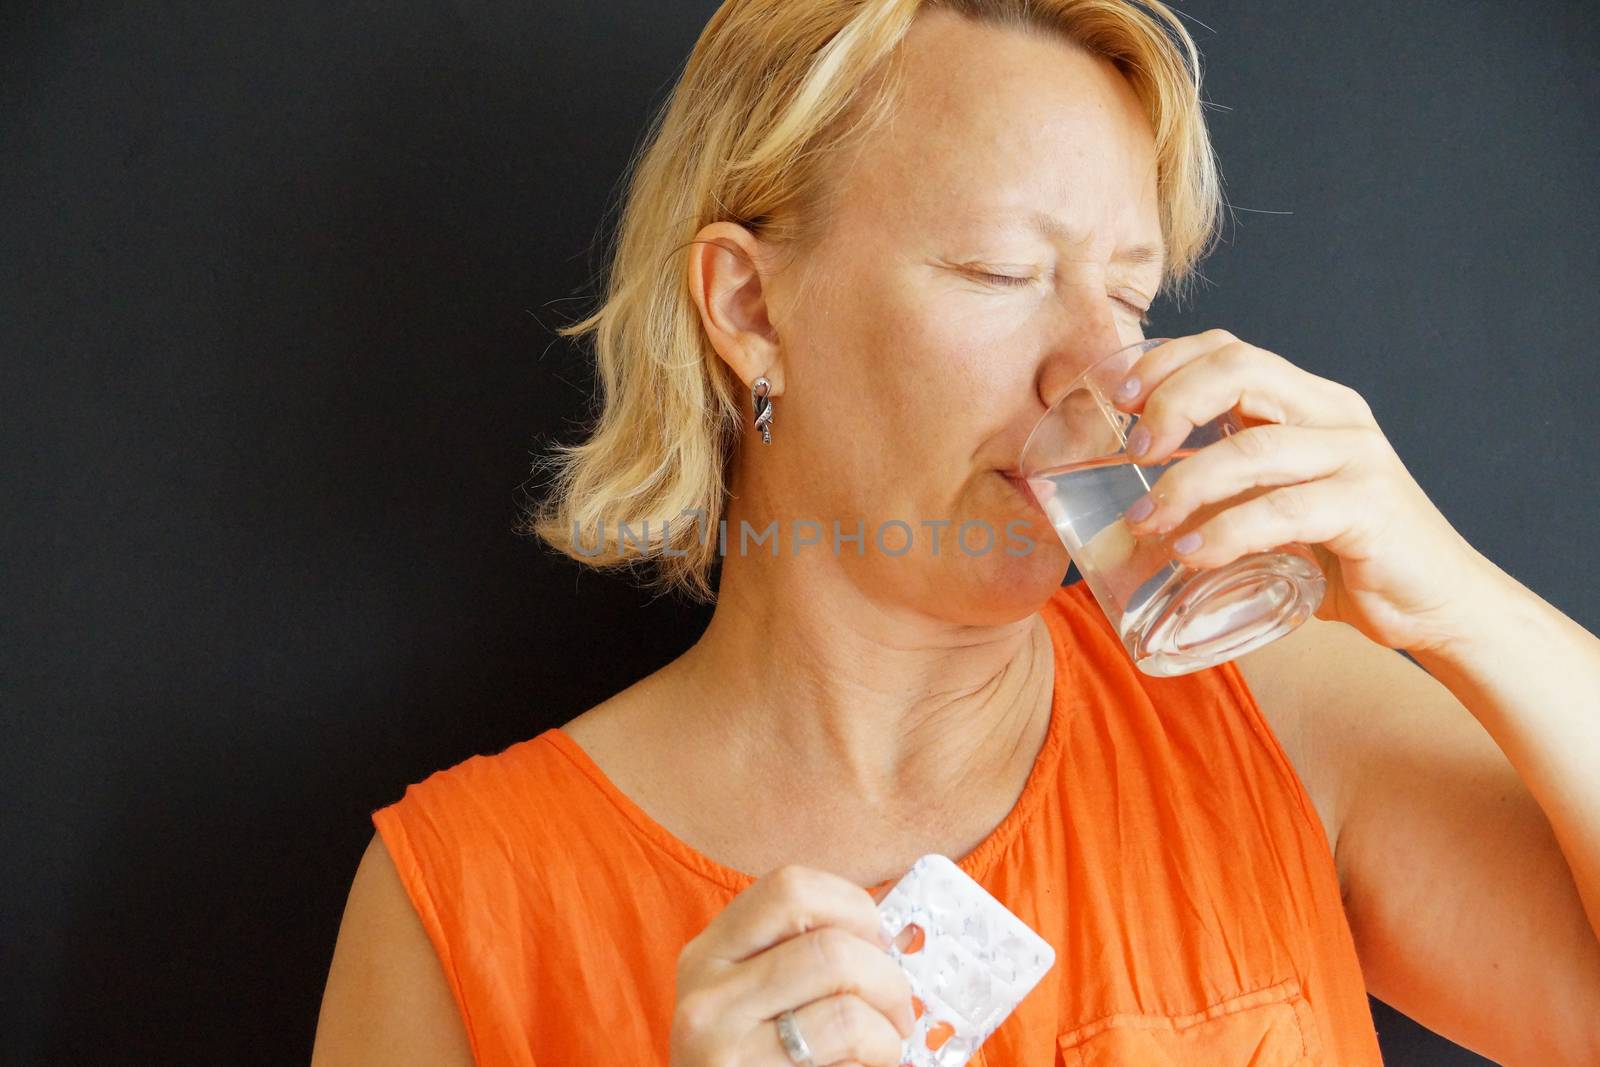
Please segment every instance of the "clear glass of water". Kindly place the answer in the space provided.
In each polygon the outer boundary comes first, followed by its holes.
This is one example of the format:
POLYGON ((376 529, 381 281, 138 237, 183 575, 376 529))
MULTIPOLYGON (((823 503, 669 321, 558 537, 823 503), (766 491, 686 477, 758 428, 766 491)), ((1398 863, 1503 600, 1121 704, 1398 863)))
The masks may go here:
POLYGON ((1169 544, 1224 510, 1272 490, 1258 486, 1222 502, 1203 506, 1172 531, 1136 537, 1121 516, 1171 465, 1245 427, 1231 411, 1195 429, 1166 462, 1142 467, 1126 455, 1127 438, 1140 419, 1116 408, 1111 397, 1142 354, 1170 339, 1155 337, 1120 349, 1087 368, 1033 429, 1017 467, 1138 669, 1153 676, 1178 676, 1222 663, 1273 641, 1303 623, 1320 605, 1327 584, 1313 554, 1302 544, 1287 544, 1210 569, 1195 569, 1172 558, 1169 544))

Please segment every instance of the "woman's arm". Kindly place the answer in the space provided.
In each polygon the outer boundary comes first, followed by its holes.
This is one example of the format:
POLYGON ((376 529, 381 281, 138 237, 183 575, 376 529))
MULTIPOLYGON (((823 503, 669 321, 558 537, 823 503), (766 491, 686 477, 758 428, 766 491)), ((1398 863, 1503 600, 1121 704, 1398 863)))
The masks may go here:
POLYGON ((1129 446, 1140 464, 1162 464, 1203 421, 1233 410, 1246 427, 1172 465, 1152 487, 1133 532, 1170 533, 1206 504, 1226 505, 1170 548, 1200 570, 1291 542, 1310 547, 1328 583, 1317 617, 1348 625, 1314 628, 1293 645, 1301 662, 1287 675, 1274 664, 1291 657, 1287 648, 1267 655, 1271 682, 1297 747, 1312 754, 1313 799, 1340 827, 1336 851, 1353 932, 1373 991, 1421 1021, 1506 1063, 1600 1063, 1600 646, 1600 642, 1495 567, 1450 525, 1406 469, 1360 394, 1216 328, 1158 345, 1139 358, 1116 401, 1149 432, 1143 450, 1129 446), (1407 649, 1426 670, 1390 652, 1407 649), (1233 502, 1253 487, 1268 491, 1233 502))
MULTIPOLYGON (((1466 621, 1456 642, 1436 650, 1413 653, 1418 662, 1449 689, 1494 738, 1548 818, 1571 871, 1593 935, 1600 940, 1600 640, 1485 559, 1488 580, 1477 599, 1482 609, 1466 621)), ((1599 1010, 1592 1020, 1600 1030, 1599 1010)))
POLYGON ((336 942, 314 1042, 311 1067, 364 1067, 380 1065, 435 1065, 439 1067, 473 1067, 469 1041, 439 960, 380 837, 375 834, 358 866, 336 942))
POLYGON ((1486 560, 1456 642, 1414 655, 1428 672, 1344 625, 1316 621, 1250 656, 1249 679, 1269 701, 1291 701, 1297 771, 1335 817, 1330 831, 1353 934, 1371 993, 1467 1048, 1509 1065, 1600 1064, 1600 742, 1600 641, 1486 560))

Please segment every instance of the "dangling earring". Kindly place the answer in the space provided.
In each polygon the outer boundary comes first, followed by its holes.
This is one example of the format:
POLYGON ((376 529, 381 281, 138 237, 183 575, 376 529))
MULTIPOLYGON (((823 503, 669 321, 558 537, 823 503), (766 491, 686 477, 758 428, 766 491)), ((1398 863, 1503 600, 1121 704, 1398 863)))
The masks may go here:
POLYGON ((757 378, 752 386, 755 419, 754 424, 756 429, 760 431, 764 443, 770 445, 771 441, 771 426, 773 418, 773 400, 769 398, 771 383, 763 376, 757 378))

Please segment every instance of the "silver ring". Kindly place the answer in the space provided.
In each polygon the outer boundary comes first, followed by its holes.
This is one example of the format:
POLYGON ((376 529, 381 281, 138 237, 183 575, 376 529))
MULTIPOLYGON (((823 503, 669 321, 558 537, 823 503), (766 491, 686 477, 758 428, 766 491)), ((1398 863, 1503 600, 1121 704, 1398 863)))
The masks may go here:
POLYGON ((783 1012, 775 1020, 779 1037, 790 1060, 799 1067, 816 1067, 807 1043, 801 1035, 794 1019, 794 1011, 790 1009, 783 1012))

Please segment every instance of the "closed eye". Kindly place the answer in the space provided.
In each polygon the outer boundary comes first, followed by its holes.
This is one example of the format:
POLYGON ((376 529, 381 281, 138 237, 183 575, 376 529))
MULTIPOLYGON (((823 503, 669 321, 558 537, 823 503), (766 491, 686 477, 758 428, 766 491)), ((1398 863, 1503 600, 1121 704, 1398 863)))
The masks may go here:
MULTIPOLYGON (((983 271, 971 272, 981 278, 992 281, 1004 288, 1015 288, 1027 285, 1034 280, 1030 277, 1022 277, 999 274, 983 271)), ((1117 298, 1118 302, 1131 309, 1140 316, 1139 320, 1142 326, 1148 326, 1152 324, 1146 309, 1133 302, 1117 298)))
POLYGON ((1033 279, 1029 277, 1019 277, 987 272, 974 272, 978 276, 995 282, 1005 287, 1012 287, 1029 284, 1033 279))

